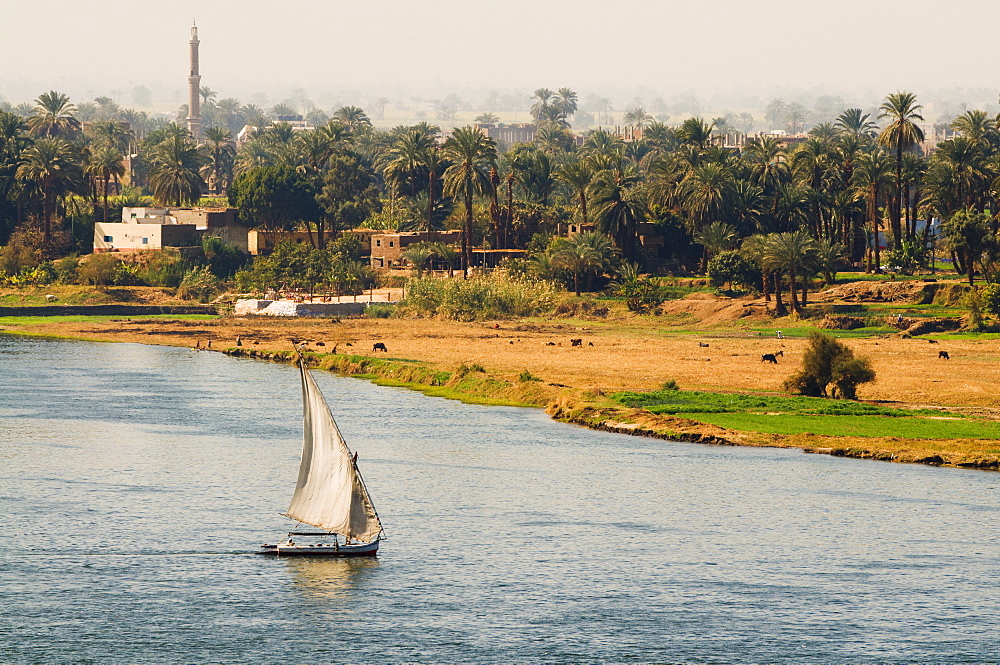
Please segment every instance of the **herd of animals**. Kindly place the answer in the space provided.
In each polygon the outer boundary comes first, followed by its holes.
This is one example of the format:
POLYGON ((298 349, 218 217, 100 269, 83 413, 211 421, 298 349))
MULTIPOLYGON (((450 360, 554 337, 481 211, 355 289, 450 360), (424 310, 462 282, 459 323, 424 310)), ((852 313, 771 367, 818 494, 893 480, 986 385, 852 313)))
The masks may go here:
MULTIPOLYGON (((785 356, 782 349, 773 353, 766 353, 761 355, 761 363, 779 364, 777 358, 785 356)), ((197 341, 194 349, 199 350, 212 350, 212 340, 208 339, 203 347, 201 339, 197 341)), ((388 352, 388 348, 384 342, 374 342, 372 352, 388 352)), ((585 341, 581 338, 570 338, 570 347, 583 346, 585 341)), ((947 350, 939 350, 937 358, 947 360, 951 359, 947 350)), ((243 347, 242 336, 237 336, 235 346, 243 347)), ((561 342, 548 341, 545 346, 562 346, 561 342)), ((707 348, 711 345, 706 342, 698 342, 699 348, 707 348)), ((312 343, 318 347, 326 347, 325 342, 317 341, 312 343)), ((337 353, 338 344, 332 346, 331 353, 337 353)), ((932 344, 938 344, 938 340, 926 340, 932 344)), ((346 342, 344 346, 353 347, 352 342, 346 342)), ((508 341, 512 346, 516 342, 512 339, 508 341)), ((591 347, 595 344, 590 341, 586 344, 591 347)), ((783 339, 780 332, 777 339, 783 339)), ((254 341, 253 345, 258 345, 259 341, 254 341)))

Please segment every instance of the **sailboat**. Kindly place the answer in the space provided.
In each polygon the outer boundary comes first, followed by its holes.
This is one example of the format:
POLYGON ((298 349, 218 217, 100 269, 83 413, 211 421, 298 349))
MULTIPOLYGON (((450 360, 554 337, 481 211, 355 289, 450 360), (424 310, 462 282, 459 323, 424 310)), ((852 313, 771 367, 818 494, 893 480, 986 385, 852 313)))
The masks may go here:
POLYGON ((304 431, 302 453, 297 483, 288 511, 282 515, 317 530, 293 530, 277 544, 263 544, 259 553, 279 555, 312 555, 340 557, 363 556, 376 557, 383 529, 357 465, 357 454, 352 454, 342 436, 325 399, 306 366, 305 358, 296 352, 302 387, 304 431))

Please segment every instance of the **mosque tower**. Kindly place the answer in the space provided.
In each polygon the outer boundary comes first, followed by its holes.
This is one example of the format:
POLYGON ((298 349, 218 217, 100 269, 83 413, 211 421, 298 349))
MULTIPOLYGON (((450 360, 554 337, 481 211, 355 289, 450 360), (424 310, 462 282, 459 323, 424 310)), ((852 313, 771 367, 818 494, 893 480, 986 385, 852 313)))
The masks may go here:
POLYGON ((187 128, 196 142, 200 140, 201 126, 200 99, 200 83, 201 77, 199 73, 199 42, 197 28, 194 24, 191 29, 190 50, 190 74, 188 78, 189 96, 188 106, 189 112, 187 119, 187 128))

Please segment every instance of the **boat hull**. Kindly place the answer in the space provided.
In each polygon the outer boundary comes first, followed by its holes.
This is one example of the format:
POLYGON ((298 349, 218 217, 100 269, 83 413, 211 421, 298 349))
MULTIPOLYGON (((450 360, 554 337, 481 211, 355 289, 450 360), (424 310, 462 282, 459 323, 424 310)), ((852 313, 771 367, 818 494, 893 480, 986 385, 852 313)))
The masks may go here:
POLYGON ((264 545, 258 553, 267 555, 282 556, 344 557, 373 557, 377 556, 379 540, 369 543, 350 545, 292 544, 280 543, 276 545, 264 545))

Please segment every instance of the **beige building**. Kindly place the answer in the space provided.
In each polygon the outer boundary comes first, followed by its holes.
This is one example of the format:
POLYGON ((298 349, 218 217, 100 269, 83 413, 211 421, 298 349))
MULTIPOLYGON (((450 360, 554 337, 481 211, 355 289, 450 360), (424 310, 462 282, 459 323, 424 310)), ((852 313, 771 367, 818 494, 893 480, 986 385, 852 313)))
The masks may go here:
POLYGON ((122 222, 97 222, 94 228, 94 252, 121 251, 132 251, 173 247, 192 247, 201 245, 201 237, 206 234, 219 236, 227 243, 245 252, 248 248, 246 227, 237 223, 234 208, 160 208, 156 207, 128 208, 122 209, 122 222))
POLYGON ((454 231, 426 232, 410 232, 382 233, 371 235, 371 252, 370 263, 372 268, 381 268, 398 267, 406 264, 401 255, 409 246, 421 242, 426 242, 450 244, 457 244, 461 242, 462 231, 452 230, 454 231))

